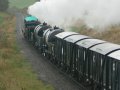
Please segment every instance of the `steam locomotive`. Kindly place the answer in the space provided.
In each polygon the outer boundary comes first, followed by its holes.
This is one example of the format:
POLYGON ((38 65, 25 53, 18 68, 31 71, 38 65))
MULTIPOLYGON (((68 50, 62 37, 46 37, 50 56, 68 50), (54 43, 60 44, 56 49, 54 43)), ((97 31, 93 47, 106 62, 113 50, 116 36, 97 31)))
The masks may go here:
POLYGON ((44 22, 44 23, 39 22, 37 18, 32 16, 28 16, 24 18, 24 28, 23 32, 25 39, 29 41, 39 50, 41 54, 47 58, 60 69, 64 72, 69 75, 77 81, 82 84, 86 87, 90 88, 92 90, 120 90, 120 45, 115 44, 105 41, 97 39, 95 39, 91 37, 83 35, 78 34, 80 33, 72 32, 67 32, 60 28, 55 26, 56 27, 51 27, 51 26, 44 22))

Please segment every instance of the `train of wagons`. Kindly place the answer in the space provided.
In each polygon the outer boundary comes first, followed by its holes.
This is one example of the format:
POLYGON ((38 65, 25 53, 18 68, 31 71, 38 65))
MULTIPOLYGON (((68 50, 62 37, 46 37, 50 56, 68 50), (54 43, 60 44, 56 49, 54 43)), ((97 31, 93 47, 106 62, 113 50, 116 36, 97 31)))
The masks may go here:
POLYGON ((55 26, 56 27, 52 27, 46 23, 45 22, 41 23, 36 17, 29 15, 24 18, 24 27, 22 31, 26 40, 28 40, 34 47, 38 49, 40 54, 44 56, 54 64, 61 70, 67 74, 75 80, 81 83, 83 86, 92 88, 90 89, 93 90, 120 90, 120 45, 115 44, 105 41, 97 39, 95 39, 91 37, 83 35, 78 34, 80 33, 72 32, 67 32, 60 28, 55 26))

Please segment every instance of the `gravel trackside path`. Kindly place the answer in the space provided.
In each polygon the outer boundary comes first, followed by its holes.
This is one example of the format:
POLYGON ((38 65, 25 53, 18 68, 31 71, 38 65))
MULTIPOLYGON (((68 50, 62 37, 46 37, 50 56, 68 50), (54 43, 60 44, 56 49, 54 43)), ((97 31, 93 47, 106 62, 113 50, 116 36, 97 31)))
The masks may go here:
POLYGON ((23 20, 22 22, 23 16, 21 13, 16 13, 16 19, 17 17, 16 26, 16 35, 17 33, 16 37, 17 35, 16 39, 19 46, 21 50, 21 51, 28 60, 28 62, 30 62, 35 72, 36 73, 38 74, 38 78, 46 83, 50 84, 55 87, 56 90, 86 90, 83 87, 78 85, 73 81, 68 78, 64 75, 51 64, 49 64, 51 63, 42 56, 26 41, 25 40, 22 34, 21 29, 23 25, 23 20))

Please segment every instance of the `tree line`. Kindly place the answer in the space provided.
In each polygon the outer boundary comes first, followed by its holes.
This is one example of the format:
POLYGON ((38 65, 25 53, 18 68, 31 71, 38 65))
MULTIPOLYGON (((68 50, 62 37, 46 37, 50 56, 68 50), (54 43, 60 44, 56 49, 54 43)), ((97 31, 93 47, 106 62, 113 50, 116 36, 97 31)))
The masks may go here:
POLYGON ((9 1, 7 0, 0 0, 0 11, 6 11, 8 9, 9 5, 9 1))

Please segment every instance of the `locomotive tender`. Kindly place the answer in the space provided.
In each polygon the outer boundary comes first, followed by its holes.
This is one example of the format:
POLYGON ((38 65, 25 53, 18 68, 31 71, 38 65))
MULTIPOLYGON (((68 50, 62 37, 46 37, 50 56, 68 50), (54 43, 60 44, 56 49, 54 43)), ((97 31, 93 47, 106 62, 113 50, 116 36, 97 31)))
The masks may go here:
POLYGON ((64 30, 57 27, 52 27, 46 23, 40 23, 37 18, 36 18, 32 16, 27 16, 24 20, 25 27, 23 31, 24 36, 27 40, 32 42, 32 43, 40 52, 43 56, 44 56, 64 72, 69 75, 77 81, 82 84, 86 87, 88 87, 92 90, 120 90, 120 45, 109 43, 109 42, 97 39, 92 39, 94 38, 90 37, 73 32, 65 32, 64 30))

